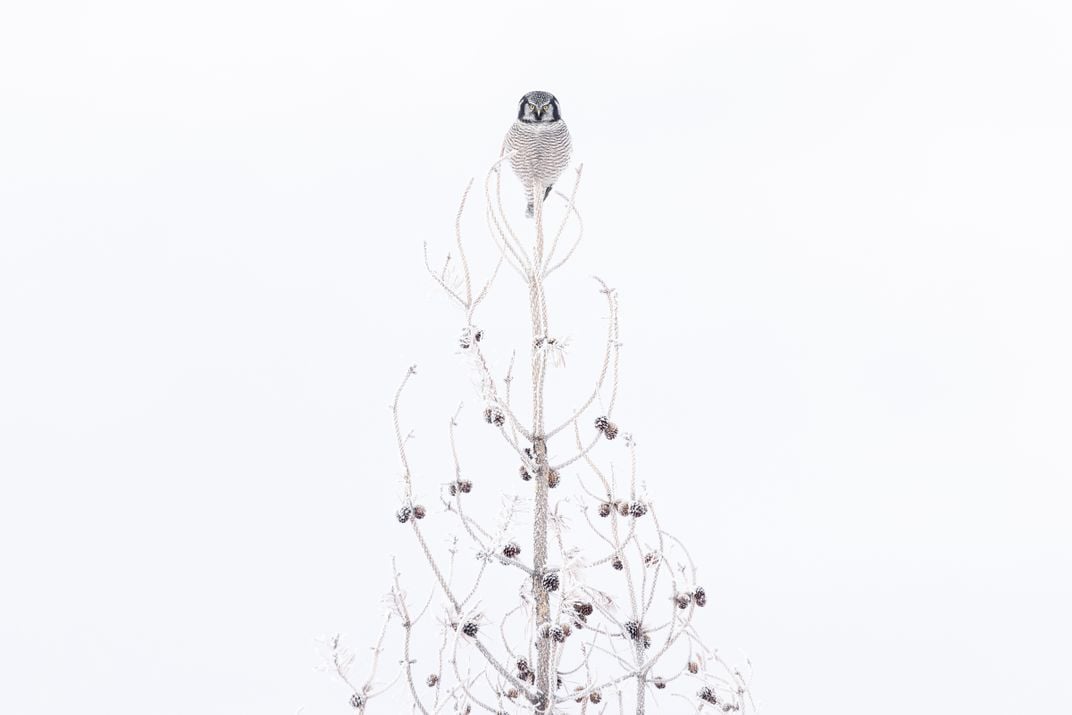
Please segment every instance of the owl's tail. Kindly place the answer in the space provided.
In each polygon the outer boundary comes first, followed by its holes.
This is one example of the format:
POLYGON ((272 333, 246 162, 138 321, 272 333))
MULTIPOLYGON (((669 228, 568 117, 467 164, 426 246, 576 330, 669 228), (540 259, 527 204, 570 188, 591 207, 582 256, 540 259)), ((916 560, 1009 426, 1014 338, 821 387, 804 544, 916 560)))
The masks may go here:
MULTIPOLYGON (((533 201, 530 200, 527 204, 526 211, 526 218, 534 218, 534 206, 533 201)), ((545 187, 543 199, 545 201, 551 192, 552 188, 551 186, 545 187)))

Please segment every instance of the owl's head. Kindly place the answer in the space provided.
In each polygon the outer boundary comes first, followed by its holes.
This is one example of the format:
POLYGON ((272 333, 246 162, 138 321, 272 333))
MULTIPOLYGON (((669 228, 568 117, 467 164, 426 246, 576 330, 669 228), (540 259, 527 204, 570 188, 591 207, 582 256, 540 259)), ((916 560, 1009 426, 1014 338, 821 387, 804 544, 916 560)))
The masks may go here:
POLYGON ((553 122, 561 119, 558 102, 552 94, 542 91, 531 91, 524 95, 520 100, 518 116, 518 120, 527 123, 553 122))

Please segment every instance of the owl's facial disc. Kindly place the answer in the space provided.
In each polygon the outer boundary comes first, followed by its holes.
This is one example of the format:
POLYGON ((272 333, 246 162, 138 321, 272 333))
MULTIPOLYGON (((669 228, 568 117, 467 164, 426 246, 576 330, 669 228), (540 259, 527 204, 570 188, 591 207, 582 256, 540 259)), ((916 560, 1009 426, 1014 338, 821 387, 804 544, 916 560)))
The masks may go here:
POLYGON ((523 96, 520 102, 521 106, 518 118, 523 121, 531 123, 536 122, 546 122, 558 120, 557 104, 553 95, 543 91, 532 91, 523 96))

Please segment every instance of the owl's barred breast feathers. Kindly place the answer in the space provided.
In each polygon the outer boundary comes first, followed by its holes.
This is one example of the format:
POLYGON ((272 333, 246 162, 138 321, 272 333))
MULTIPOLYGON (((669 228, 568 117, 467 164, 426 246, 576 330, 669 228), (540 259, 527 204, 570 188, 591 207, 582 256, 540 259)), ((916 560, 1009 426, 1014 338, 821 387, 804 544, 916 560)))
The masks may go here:
POLYGON ((527 191, 531 192, 533 186, 537 183, 546 188, 554 184, 568 166, 571 150, 570 135, 564 122, 560 121, 548 123, 527 124, 517 120, 509 131, 506 144, 508 151, 517 151, 511 158, 511 164, 527 191))

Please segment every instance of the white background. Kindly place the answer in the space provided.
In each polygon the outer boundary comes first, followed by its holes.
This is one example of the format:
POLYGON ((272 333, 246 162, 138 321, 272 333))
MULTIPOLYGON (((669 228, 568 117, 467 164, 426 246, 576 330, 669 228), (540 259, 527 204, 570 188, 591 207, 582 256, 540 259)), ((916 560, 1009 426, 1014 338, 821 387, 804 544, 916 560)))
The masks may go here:
MULTIPOLYGON (((606 312, 588 276, 597 272, 621 292, 624 348, 619 422, 637 438, 643 476, 665 519, 692 545, 713 598, 700 626, 733 660, 752 659, 756 695, 769 713, 1072 713, 1070 504, 1072 136, 1070 13, 1062 2, 820 2, 608 3, 132 2, 5 2, 0 12, 0 711, 7 713, 348 713, 345 690, 315 668, 314 637, 342 630, 358 650, 362 672, 389 575, 388 553, 409 559, 415 547, 390 517, 400 494, 387 403, 407 364, 421 366, 405 402, 420 483, 429 496, 449 472, 445 420, 463 400, 463 453, 509 468, 479 475, 484 494, 517 478, 479 422, 480 402, 454 341, 461 317, 435 292, 420 262, 423 240, 438 259, 447 250, 460 191, 494 159, 522 92, 547 88, 560 98, 585 175, 580 197, 588 232, 574 263, 550 286, 553 315, 573 345, 561 390, 593 375, 606 312)), ((504 272, 482 318, 499 352, 523 346, 526 315, 517 278, 504 272)), ((482 271, 494 256, 476 209, 466 231, 482 271)))

